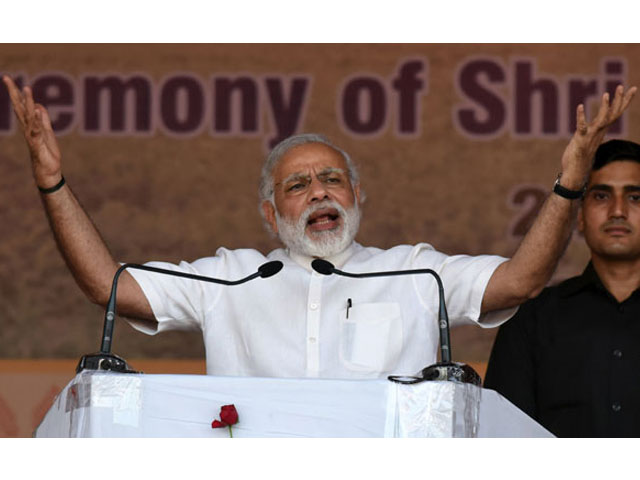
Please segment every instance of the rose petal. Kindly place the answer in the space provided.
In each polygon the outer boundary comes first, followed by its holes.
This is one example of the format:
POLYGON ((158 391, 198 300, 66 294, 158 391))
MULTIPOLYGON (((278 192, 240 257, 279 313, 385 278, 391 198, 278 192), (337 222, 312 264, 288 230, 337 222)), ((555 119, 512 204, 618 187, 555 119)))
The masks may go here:
POLYGON ((221 421, 228 425, 232 425, 237 423, 239 419, 237 411, 234 405, 226 405, 221 407, 220 416, 221 421))
POLYGON ((213 429, 214 428, 220 428, 227 427, 228 425, 218 420, 214 420, 211 425, 213 429))

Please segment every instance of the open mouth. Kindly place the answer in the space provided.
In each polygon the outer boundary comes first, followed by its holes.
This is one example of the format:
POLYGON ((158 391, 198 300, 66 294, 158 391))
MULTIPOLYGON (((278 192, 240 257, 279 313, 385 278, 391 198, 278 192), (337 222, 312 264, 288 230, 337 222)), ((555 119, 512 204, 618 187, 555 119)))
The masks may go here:
POLYGON ((329 230, 339 227, 340 221, 339 223, 340 215, 336 209, 330 208, 328 209, 322 209, 314 212, 308 217, 307 226, 313 231, 320 231, 329 230))

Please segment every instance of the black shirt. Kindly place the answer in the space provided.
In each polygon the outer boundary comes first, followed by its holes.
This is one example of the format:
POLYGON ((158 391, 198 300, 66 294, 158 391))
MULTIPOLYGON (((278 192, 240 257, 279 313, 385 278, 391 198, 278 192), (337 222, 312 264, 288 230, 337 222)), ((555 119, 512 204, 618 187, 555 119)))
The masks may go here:
POLYGON ((554 434, 561 437, 640 437, 640 288, 620 304, 605 288, 590 263, 581 276, 569 279, 555 287, 546 288, 539 297, 523 304, 513 318, 500 327, 492 351, 483 387, 496 390, 554 434))

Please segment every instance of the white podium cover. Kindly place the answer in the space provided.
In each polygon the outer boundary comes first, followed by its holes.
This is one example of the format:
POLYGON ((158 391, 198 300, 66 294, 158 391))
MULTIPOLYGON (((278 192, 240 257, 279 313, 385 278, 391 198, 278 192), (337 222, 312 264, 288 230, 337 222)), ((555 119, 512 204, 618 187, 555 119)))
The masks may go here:
POLYGON ((227 428, 211 429, 211 422, 219 417, 220 406, 234 404, 239 414, 239 422, 233 426, 233 437, 462 437, 479 436, 502 437, 543 437, 552 435, 495 392, 473 386, 444 382, 425 382, 413 385, 403 385, 381 380, 286 379, 274 378, 222 377, 192 375, 152 375, 86 371, 77 375, 60 393, 35 433, 39 437, 229 437, 227 428))

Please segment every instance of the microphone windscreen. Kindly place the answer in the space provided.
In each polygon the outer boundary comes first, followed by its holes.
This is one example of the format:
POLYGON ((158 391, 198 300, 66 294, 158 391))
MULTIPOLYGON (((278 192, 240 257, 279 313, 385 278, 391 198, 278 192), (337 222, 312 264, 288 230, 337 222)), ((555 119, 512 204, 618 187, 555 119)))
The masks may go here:
POLYGON ((326 260, 320 259, 314 259, 311 264, 312 268, 317 272, 324 275, 331 275, 334 271, 334 265, 326 260))
POLYGON ((283 263, 280 261, 272 261, 264 264, 259 267, 258 270, 259 273, 262 278, 267 278, 272 276, 278 273, 283 267, 283 263))

